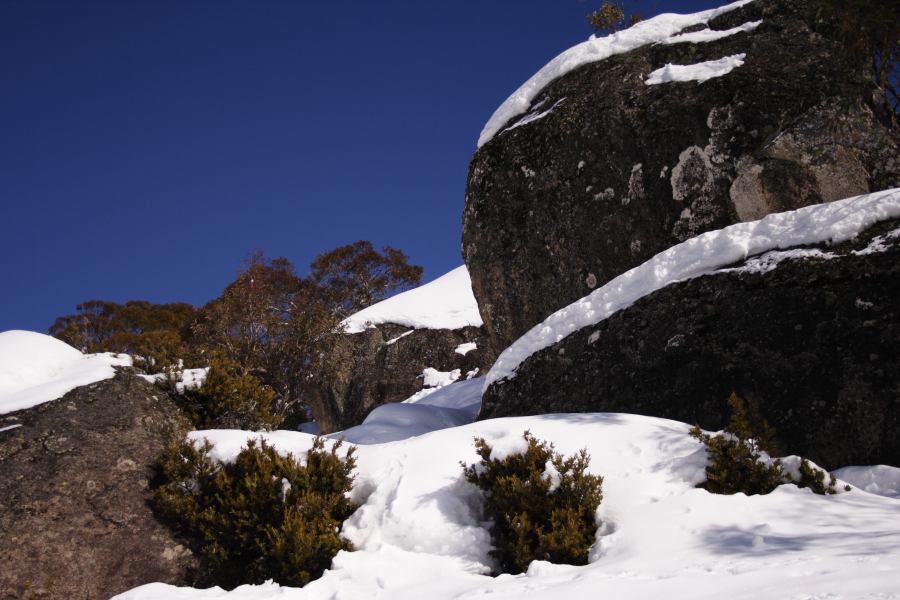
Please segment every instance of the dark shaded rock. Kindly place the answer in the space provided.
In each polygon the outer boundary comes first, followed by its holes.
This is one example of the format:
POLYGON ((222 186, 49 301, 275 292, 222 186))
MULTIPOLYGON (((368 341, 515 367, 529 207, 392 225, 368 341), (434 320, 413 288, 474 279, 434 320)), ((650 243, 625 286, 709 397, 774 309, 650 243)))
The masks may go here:
POLYGON ((428 367, 446 372, 460 369, 461 379, 477 369, 482 374, 495 358, 482 347, 482 328, 468 327, 456 330, 438 329, 414 329, 394 324, 384 324, 358 333, 335 337, 325 355, 324 366, 308 393, 308 401, 315 419, 324 433, 338 431, 361 423, 374 408, 386 403, 401 401, 423 389, 422 371, 428 367), (468 342, 476 342, 479 348, 464 355, 457 353, 456 348, 468 342))
POLYGON ((768 214, 900 185, 900 138, 882 93, 869 80, 869 58, 855 61, 837 40, 835 24, 819 16, 821 3, 813 0, 758 0, 712 21, 710 27, 719 31, 762 18, 762 24, 754 31, 703 44, 651 45, 579 68, 548 85, 533 102, 554 110, 544 118, 499 133, 476 153, 470 164, 463 229, 463 252, 486 329, 501 350, 548 315, 663 250, 696 234, 768 214), (699 84, 694 82, 645 86, 646 75, 668 63, 690 64, 745 53, 746 63, 729 74, 699 84))
POLYGON ((155 520, 148 505, 148 485, 153 476, 151 467, 163 448, 170 432, 187 427, 170 398, 129 371, 120 371, 115 378, 77 389, 58 400, 0 417, 0 428, 17 424, 22 427, 0 432, 0 565, 0 598, 104 599, 139 585, 156 581, 185 585, 194 562, 192 554, 155 520))
POLYGON ((723 271, 671 285, 645 297, 597 325, 579 331, 521 363, 515 377, 492 385, 485 393, 480 418, 560 412, 624 412, 671 418, 716 431, 727 422, 726 398, 732 391, 759 399, 764 416, 776 427, 784 450, 806 456, 829 469, 852 464, 900 464, 900 226, 900 220, 874 226, 854 242, 820 249, 840 256, 830 259, 791 259, 764 273, 723 271), (852 252, 867 247, 874 236, 896 231, 885 251, 861 255, 852 252))

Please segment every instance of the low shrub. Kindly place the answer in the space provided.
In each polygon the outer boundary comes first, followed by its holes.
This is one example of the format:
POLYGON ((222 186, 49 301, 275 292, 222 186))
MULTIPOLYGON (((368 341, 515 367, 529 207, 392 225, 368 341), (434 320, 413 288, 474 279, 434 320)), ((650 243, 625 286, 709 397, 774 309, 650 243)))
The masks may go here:
POLYGON ((723 434, 710 435, 705 433, 697 426, 692 427, 690 435, 707 446, 708 463, 706 467, 706 481, 698 485, 712 493, 723 494, 743 493, 749 495, 769 493, 782 484, 793 483, 802 488, 808 488, 817 494, 835 494, 836 478, 831 474, 829 482, 825 483, 827 472, 801 457, 798 468, 799 477, 786 472, 780 459, 764 460, 763 452, 770 457, 778 453, 775 430, 761 415, 758 402, 751 398, 744 399, 733 393, 727 400, 732 414, 723 434))
POLYGON ((805 458, 801 460, 799 467, 800 478, 793 481, 800 488, 810 488, 814 493, 824 495, 833 495, 837 493, 836 488, 837 479, 832 475, 828 474, 825 470, 814 466, 805 458), (825 482, 825 475, 829 476, 828 483, 825 482))
POLYGON ((463 464, 465 478, 484 492, 484 515, 493 522, 490 531, 494 548, 490 554, 497 560, 502 572, 522 573, 533 560, 580 565, 587 564, 589 549, 594 542, 597 523, 595 513, 602 500, 602 477, 587 473, 590 457, 584 449, 572 457, 564 457, 554 451, 553 445, 536 439, 527 430, 524 435, 527 446, 524 452, 499 459, 492 457, 492 448, 484 438, 475 438, 475 448, 482 461, 469 466, 463 464))
POLYGON ((706 468, 707 481, 699 486, 713 493, 726 494, 744 493, 748 495, 769 493, 784 482, 785 476, 779 460, 769 463, 762 461, 762 452, 774 453, 774 429, 760 414, 758 403, 754 399, 745 400, 733 393, 727 401, 731 410, 731 418, 724 435, 708 435, 696 425, 689 434, 707 446, 709 463, 706 468))
POLYGON ((257 430, 269 430, 277 428, 284 418, 274 413, 276 398, 275 392, 251 375, 242 373, 237 363, 223 358, 214 358, 210 363, 209 370, 204 383, 198 389, 186 389, 180 397, 181 406, 195 427, 199 429, 211 429, 215 428, 257 430))
POLYGON ((231 588, 243 584, 259 584, 270 578, 286 586, 302 586, 321 575, 339 550, 352 550, 352 544, 339 534, 341 525, 358 507, 346 497, 352 486, 355 461, 353 447, 342 460, 337 453, 341 443, 337 442, 327 451, 323 438, 316 438, 303 466, 290 455, 282 456, 265 443, 249 442, 232 463, 219 464, 209 456, 210 446, 183 441, 173 444, 166 450, 159 463, 159 484, 153 492, 153 508, 157 515, 176 529, 187 541, 201 561, 200 583, 231 588))

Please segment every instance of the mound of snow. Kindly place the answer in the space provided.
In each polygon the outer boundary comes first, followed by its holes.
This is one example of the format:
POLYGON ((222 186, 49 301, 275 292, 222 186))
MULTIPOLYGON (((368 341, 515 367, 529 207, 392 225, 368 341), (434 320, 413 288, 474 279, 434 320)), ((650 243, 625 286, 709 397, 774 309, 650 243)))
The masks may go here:
POLYGON ((877 465, 873 466, 849 466, 834 471, 833 475, 839 479, 870 493, 888 497, 900 499, 900 468, 886 465, 877 465))
POLYGON ((461 266, 427 284, 397 295, 364 309, 345 319, 342 323, 347 333, 358 333, 379 324, 392 323, 410 327, 416 329, 459 329, 469 326, 482 326, 482 320, 472 291, 470 278, 466 266, 461 266))
MULTIPOLYGON (((342 528, 357 550, 339 553, 323 577, 298 590, 271 584, 240 587, 233 591, 180 589, 160 584, 145 585, 116 597, 120 600, 219 599, 241 600, 278 599, 406 600, 464 598, 593 600, 597 598, 671 598, 675 600, 755 600, 759 598, 888 598, 900 588, 900 530, 896 525, 900 501, 856 490, 835 496, 820 496, 788 484, 765 496, 714 495, 694 486, 702 480, 706 459, 704 447, 688 436, 689 425, 664 419, 622 414, 574 414, 498 419, 442 430, 403 441, 359 447, 354 497, 362 506, 342 528), (460 464, 477 461, 472 437, 484 437, 498 448, 516 448, 525 429, 552 443, 565 455, 586 447, 591 456, 590 471, 604 476, 603 501, 597 512, 601 525, 587 566, 577 567, 535 561, 524 575, 491 577, 490 540, 486 524, 480 521, 478 492, 463 479, 460 464)), ((249 438, 262 437, 278 449, 302 457, 313 441, 311 436, 295 432, 260 433, 210 431, 191 434, 211 441, 217 459, 232 460, 249 438)))
POLYGON ((482 383, 480 378, 456 382, 449 382, 437 388, 423 390, 401 403, 393 403, 376 407, 366 418, 362 424, 327 436, 336 439, 343 438, 354 444, 376 444, 407 439, 437 430, 473 423, 481 406, 481 393, 482 383))
POLYGON ((53 337, 35 332, 13 330, 0 333, 0 414, 25 409, 59 398, 75 388, 113 377, 115 373, 113 366, 131 366, 131 358, 125 355, 101 354, 84 355, 80 351, 53 337))
POLYGON ((672 283, 707 274, 767 251, 826 242, 837 243, 849 240, 878 222, 900 217, 900 188, 765 216, 762 220, 736 224, 722 229, 705 233, 672 247, 610 281, 587 296, 554 313, 526 333, 503 351, 485 378, 485 388, 501 379, 514 377, 516 368, 531 355, 552 345, 582 328, 594 325, 632 304, 639 299, 672 283))
POLYGON ((599 61, 654 43, 708 42, 739 33, 753 31, 760 23, 751 22, 727 31, 678 35, 683 29, 706 23, 719 16, 748 4, 753 0, 742 0, 719 8, 686 15, 662 14, 605 37, 593 37, 563 52, 542 68, 509 97, 494 113, 482 130, 478 142, 479 148, 491 140, 504 125, 512 119, 528 111, 537 95, 552 81, 586 64, 599 61))

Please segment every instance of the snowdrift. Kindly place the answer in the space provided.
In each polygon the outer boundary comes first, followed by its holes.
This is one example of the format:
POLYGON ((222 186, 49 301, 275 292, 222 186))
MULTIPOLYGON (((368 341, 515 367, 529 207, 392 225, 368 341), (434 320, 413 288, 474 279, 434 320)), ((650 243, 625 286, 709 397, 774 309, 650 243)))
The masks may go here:
POLYGON ((359 333, 370 327, 385 323, 392 323, 418 329, 459 329, 469 326, 479 327, 483 324, 471 286, 471 282, 466 266, 461 266, 427 284, 397 295, 364 309, 345 319, 343 323, 346 333, 359 333))
MULTIPOLYGON (((885 598, 900 586, 900 501, 859 490, 828 497, 786 484, 767 496, 717 496, 694 486, 704 478, 705 449, 688 435, 689 425, 664 419, 622 414, 570 414, 490 420, 441 430, 405 440, 359 447, 354 497, 363 504, 343 528, 358 550, 339 553, 325 576, 301 589, 283 588, 273 583, 240 587, 233 591, 180 589, 161 584, 146 585, 116 597, 120 600, 207 599, 422 599, 491 597, 496 598, 632 599, 666 597, 678 599, 837 598, 885 598), (501 452, 516 451, 526 429, 568 455, 585 446, 591 455, 591 471, 604 476, 604 500, 597 512, 599 526, 589 565, 581 567, 534 562, 525 575, 491 577, 490 542, 485 523, 479 522, 479 493, 462 478, 460 463, 476 461, 472 438, 483 435, 501 452)), ((311 445, 312 436, 294 432, 207 431, 190 434, 213 442, 215 458, 231 461, 250 438, 262 437, 279 450, 301 456, 311 445)))
POLYGON ((26 409, 61 397, 75 388, 114 377, 114 366, 131 366, 131 358, 125 355, 115 355, 110 353, 85 355, 62 341, 47 335, 28 331, 13 330, 0 333, 0 414, 26 409))

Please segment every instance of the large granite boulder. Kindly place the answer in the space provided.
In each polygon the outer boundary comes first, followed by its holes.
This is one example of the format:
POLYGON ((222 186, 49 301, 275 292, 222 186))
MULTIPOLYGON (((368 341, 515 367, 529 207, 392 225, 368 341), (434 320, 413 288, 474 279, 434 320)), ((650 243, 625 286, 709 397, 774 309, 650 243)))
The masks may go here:
POLYGON ((0 417, 0 565, 0 598, 22 598, 103 600, 141 584, 158 581, 185 586, 195 562, 191 552, 177 541, 166 527, 157 522, 147 504, 154 463, 172 432, 188 428, 169 396, 127 369, 110 379, 73 390, 61 399, 0 417))
POLYGON ((514 376, 494 382, 485 392, 480 418, 560 412, 624 412, 672 418, 716 431, 728 421, 726 398, 733 392, 759 399, 764 416, 774 424, 786 452, 801 454, 830 469, 853 464, 900 464, 900 223, 897 219, 873 226, 855 240, 832 246, 821 244, 762 255, 709 274, 665 286, 593 326, 584 327, 519 363, 514 376))
MULTIPOLYGON (((838 28, 815 0, 757 0, 685 30, 694 34, 646 45, 580 66, 540 88, 529 105, 488 136, 471 161, 464 214, 463 252, 486 329, 501 350, 553 311, 585 295, 612 278, 670 246, 702 232, 781 211, 900 185, 900 138, 883 93, 871 83, 869 57, 854 58, 839 41, 838 28), (669 64, 688 65, 732 57, 733 71, 709 80, 647 84, 648 74, 669 64), (689 41, 711 37, 706 27, 717 32, 739 27, 734 34, 707 42, 689 41)), ((590 51, 601 57, 609 48, 600 40, 590 51)))
POLYGON ((467 327, 459 329, 413 329, 390 322, 369 328, 362 332, 337 336, 329 345, 321 372, 317 375, 315 384, 309 387, 307 399, 315 419, 324 434, 359 425, 374 408, 386 403, 402 401, 436 382, 426 381, 425 370, 430 369, 446 374, 444 378, 464 379, 483 372, 491 363, 489 354, 482 348, 483 330, 479 327, 467 327))

